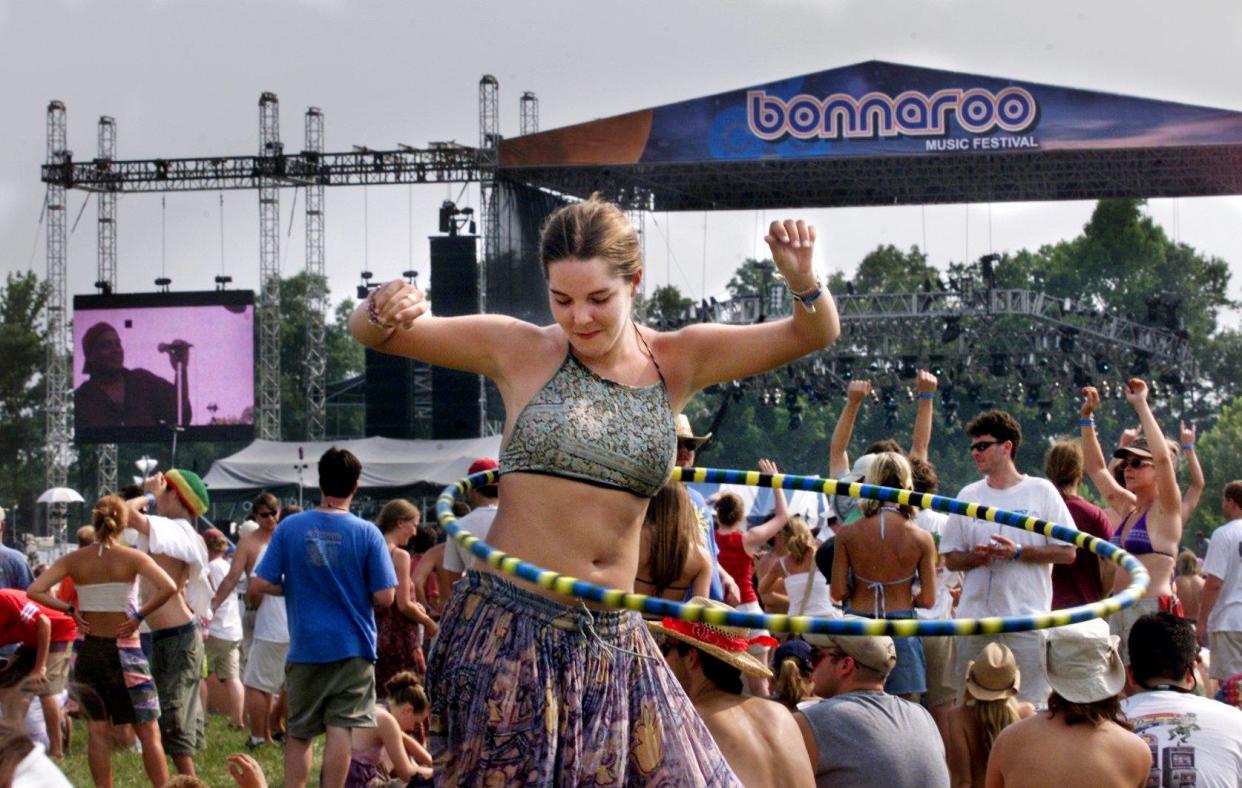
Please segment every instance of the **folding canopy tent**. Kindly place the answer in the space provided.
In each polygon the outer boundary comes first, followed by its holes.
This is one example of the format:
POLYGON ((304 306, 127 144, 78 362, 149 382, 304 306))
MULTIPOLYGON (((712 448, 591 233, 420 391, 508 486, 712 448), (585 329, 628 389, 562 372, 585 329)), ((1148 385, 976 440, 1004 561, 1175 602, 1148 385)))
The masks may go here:
POLYGON ((360 492, 368 498, 383 495, 432 496, 445 486, 467 475, 468 466, 477 458, 498 456, 501 437, 496 436, 462 440, 401 440, 378 437, 353 440, 313 442, 281 442, 258 440, 237 453, 214 462, 204 479, 214 504, 244 500, 266 489, 280 496, 296 495, 300 485, 303 490, 312 491, 318 488, 317 460, 332 445, 350 450, 361 460, 360 492))

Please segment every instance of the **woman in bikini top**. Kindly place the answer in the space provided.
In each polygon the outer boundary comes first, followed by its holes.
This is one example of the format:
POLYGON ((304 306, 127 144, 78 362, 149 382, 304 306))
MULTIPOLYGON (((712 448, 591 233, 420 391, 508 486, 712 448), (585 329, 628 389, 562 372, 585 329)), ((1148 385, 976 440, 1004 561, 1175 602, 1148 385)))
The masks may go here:
POLYGON ((642 527, 639 564, 634 586, 636 592, 675 601, 684 601, 694 597, 707 597, 710 591, 711 561, 705 545, 704 529, 694 506, 682 483, 668 483, 651 500, 642 527))
MULTIPOLYGON (((917 607, 931 607, 935 602, 936 551, 933 537, 914 523, 912 510, 907 507, 884 505, 877 501, 863 500, 860 504, 863 518, 840 529, 836 536, 831 588, 834 601, 844 601, 847 611, 882 619, 892 613, 906 613, 917 607), (920 583, 918 593, 913 592, 916 578, 920 583)), ((908 460, 893 452, 878 453, 866 478, 866 483, 906 489, 913 488, 908 460)))
MULTIPOLYGON (((1124 515, 1110 541, 1135 555, 1150 573, 1150 584, 1144 596, 1151 598, 1171 597, 1174 559, 1182 536, 1182 498, 1176 476, 1175 453, 1165 439, 1147 401, 1147 385, 1143 380, 1135 378, 1128 381, 1126 397, 1138 415, 1143 435, 1113 454, 1123 462, 1124 484, 1119 484, 1107 468, 1095 430, 1092 415, 1099 403, 1099 394, 1094 387, 1085 387, 1082 411, 1082 436, 1084 455, 1090 477, 1112 508, 1124 515)), ((1131 581, 1128 573, 1109 562, 1103 565, 1106 585, 1114 593, 1123 590, 1131 581)))

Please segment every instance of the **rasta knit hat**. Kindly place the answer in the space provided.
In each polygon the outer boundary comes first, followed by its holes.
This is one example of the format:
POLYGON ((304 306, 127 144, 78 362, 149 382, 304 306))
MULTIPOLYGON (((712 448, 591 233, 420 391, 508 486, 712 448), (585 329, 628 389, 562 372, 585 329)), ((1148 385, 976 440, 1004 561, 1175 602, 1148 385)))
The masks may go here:
POLYGON ((163 474, 168 484, 175 492, 183 505, 196 516, 202 516, 206 511, 210 503, 207 489, 199 476, 191 471, 180 469, 172 469, 163 474))

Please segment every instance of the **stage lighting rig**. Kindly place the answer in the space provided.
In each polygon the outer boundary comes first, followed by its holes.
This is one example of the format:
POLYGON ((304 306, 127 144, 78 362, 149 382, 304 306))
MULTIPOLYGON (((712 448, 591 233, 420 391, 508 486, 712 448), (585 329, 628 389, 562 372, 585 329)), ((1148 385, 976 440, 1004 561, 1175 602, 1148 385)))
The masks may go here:
POLYGON ((101 295, 111 295, 113 290, 112 284, 108 281, 102 280, 94 283, 94 287, 99 290, 101 295))
POLYGON ((155 279, 154 282, 155 286, 159 288, 159 291, 165 293, 169 292, 170 286, 172 282, 171 278, 164 276, 155 279))
POLYGON ((221 291, 227 289, 227 285, 233 281, 231 276, 223 275, 217 275, 214 279, 217 291, 221 291))
POLYGON ((373 275, 372 271, 363 270, 360 275, 362 282, 357 288, 357 298, 361 300, 367 298, 371 290, 375 289, 379 286, 378 284, 372 285, 371 282, 373 275))
POLYGON ((474 210, 468 207, 458 208, 453 201, 444 200, 439 209, 439 232, 454 236, 458 235, 461 229, 466 228, 469 234, 476 234, 477 226, 474 217, 474 210))

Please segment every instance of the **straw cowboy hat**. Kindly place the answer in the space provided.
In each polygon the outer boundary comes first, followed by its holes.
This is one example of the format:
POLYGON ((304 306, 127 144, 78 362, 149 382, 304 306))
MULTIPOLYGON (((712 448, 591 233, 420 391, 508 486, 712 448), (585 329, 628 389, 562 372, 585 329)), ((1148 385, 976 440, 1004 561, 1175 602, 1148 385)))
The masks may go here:
MULTIPOLYGON (((746 651, 752 645, 775 647, 779 642, 768 636, 749 637, 748 629, 714 625, 671 618, 665 618, 660 622, 651 621, 647 623, 653 633, 677 639, 705 652, 748 675, 770 678, 774 675, 764 664, 746 651)), ((695 597, 688 603, 714 609, 733 611, 732 606, 702 597, 695 597)))
POLYGON ((678 440, 688 440, 694 442, 697 448, 712 438, 712 433, 702 436, 696 436, 687 416, 683 413, 676 416, 675 424, 676 428, 676 436, 678 440))
POLYGON ((992 701, 1006 699, 1015 696, 1020 688, 1020 675, 1016 660, 1011 650, 1003 644, 993 642, 987 644, 975 659, 969 663, 965 684, 966 692, 973 698, 983 701, 992 701))

